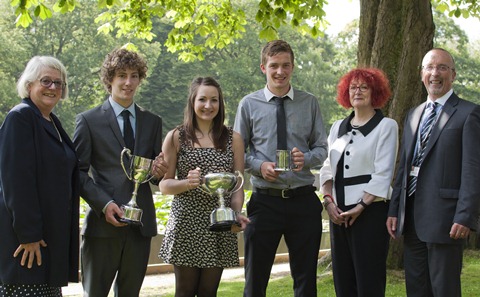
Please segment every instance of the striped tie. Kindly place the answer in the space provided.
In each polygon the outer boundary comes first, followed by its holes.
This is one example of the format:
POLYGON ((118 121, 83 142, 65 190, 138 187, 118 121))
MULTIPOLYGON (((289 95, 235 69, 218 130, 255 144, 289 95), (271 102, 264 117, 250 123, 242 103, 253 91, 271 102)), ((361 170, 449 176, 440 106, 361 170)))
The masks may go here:
MULTIPOLYGON (((416 154, 413 160, 412 165, 416 167, 420 167, 420 166, 423 161, 425 149, 429 139, 433 127, 435 122, 437 113, 436 112, 436 108, 439 103, 433 103, 429 102, 425 111, 426 115, 426 118, 423 123, 420 130, 420 140, 417 145, 417 149, 416 154)), ((411 196, 415 192, 417 183, 417 176, 411 176, 408 186, 408 196, 411 196)))

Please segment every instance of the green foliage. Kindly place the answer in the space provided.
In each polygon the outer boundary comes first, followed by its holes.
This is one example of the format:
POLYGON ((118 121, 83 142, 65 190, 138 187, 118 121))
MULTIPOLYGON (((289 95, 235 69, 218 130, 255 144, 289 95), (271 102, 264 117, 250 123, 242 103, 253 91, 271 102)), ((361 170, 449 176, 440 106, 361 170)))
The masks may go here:
POLYGON ((170 213, 171 205, 173 199, 173 195, 164 195, 160 192, 157 192, 153 194, 154 204, 156 212, 156 216, 157 222, 158 233, 164 233, 168 219, 169 213, 170 213))
MULTIPOLYGON (((242 37, 246 31, 247 17, 242 8, 250 3, 257 3, 256 14, 256 20, 260 25, 259 35, 261 39, 270 40, 278 37, 278 29, 283 26, 289 26, 296 29, 300 34, 314 37, 321 36, 326 24, 324 19, 325 15, 323 8, 325 0, 308 0, 304 1, 284 0, 262 0, 258 2, 253 0, 246 0, 238 2, 227 0, 164 0, 160 1, 142 0, 95 0, 100 9, 95 20, 99 26, 98 31, 105 34, 113 34, 118 38, 123 36, 139 38, 149 41, 153 40, 155 36, 153 23, 157 20, 172 26, 164 43, 170 52, 178 52, 181 60, 188 62, 198 60, 203 60, 206 49, 223 49, 242 37)), ((15 12, 17 25, 25 28, 33 24, 32 13, 35 18, 45 19, 53 17, 52 11, 64 14, 84 4, 85 0, 59 0, 55 1, 37 0, 10 0, 11 6, 16 8, 15 12)))
POLYGON ((442 13, 447 12, 450 17, 464 17, 462 18, 475 17, 480 18, 480 3, 476 0, 432 0, 432 4, 436 5, 436 9, 442 13))

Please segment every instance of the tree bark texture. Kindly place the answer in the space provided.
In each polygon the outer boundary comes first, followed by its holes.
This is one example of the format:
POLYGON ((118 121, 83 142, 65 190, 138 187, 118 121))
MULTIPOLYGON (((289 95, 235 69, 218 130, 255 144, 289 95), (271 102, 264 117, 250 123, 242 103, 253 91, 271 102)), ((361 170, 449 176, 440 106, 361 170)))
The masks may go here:
POLYGON ((359 44, 358 49, 358 67, 376 67, 382 69, 387 75, 390 81, 393 95, 385 109, 386 115, 395 119, 401 126, 408 110, 426 99, 420 76, 420 68, 422 59, 425 53, 432 48, 435 27, 433 21, 432 8, 429 0, 360 0, 359 44))

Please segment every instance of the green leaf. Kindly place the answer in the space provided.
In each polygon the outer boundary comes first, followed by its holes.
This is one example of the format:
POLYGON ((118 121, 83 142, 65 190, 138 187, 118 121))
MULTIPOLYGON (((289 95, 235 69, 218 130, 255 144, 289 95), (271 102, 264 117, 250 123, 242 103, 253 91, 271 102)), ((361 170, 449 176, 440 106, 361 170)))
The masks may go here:
POLYGON ((15 22, 17 27, 21 26, 25 28, 27 28, 33 21, 30 15, 27 10, 23 10, 18 16, 15 22))
POLYGON ((260 31, 259 36, 262 39, 268 40, 272 40, 276 38, 277 38, 278 34, 276 30, 271 26, 267 26, 269 27, 264 28, 260 31))
POLYGON ((50 9, 44 5, 42 4, 41 4, 37 6, 34 12, 35 16, 39 17, 43 20, 47 19, 52 17, 52 13, 50 9))
POLYGON ((457 18, 461 16, 461 10, 458 8, 457 8, 454 13, 455 17, 457 17, 457 18))
POLYGON ((438 4, 436 7, 436 9, 442 13, 443 13, 450 7, 447 4, 442 2, 443 3, 438 4))
POLYGON ((104 24, 97 28, 97 32, 100 33, 108 35, 109 33, 113 31, 113 25, 112 27, 111 23, 104 23, 104 24))

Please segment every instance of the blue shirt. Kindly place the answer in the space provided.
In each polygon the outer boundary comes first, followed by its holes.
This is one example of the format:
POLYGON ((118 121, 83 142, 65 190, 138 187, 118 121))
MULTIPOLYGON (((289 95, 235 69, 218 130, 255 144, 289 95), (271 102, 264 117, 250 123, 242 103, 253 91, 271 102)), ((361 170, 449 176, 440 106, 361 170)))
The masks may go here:
POLYGON ((125 108, 113 100, 111 96, 110 96, 108 100, 113 109, 114 112, 121 131, 122 135, 124 135, 123 126, 124 128, 124 122, 123 117, 121 114, 125 109, 129 110, 130 114, 130 120, 132 128, 135 137, 136 125, 136 121, 135 104, 131 104, 128 108, 125 108))
POLYGON ((281 173, 275 182, 270 182, 263 179, 260 169, 262 162, 275 162, 277 139, 276 106, 275 101, 270 99, 274 96, 266 87, 244 97, 239 103, 234 126, 234 130, 241 134, 244 141, 246 151, 245 158, 245 169, 252 175, 251 182, 254 187, 263 188, 275 188, 279 189, 294 188, 313 184, 315 179, 310 170, 313 167, 322 165, 327 156, 327 138, 317 98, 311 94, 291 88, 287 94, 288 98, 284 103, 287 125, 287 144, 289 151, 296 147, 304 153, 305 163, 303 169, 299 172, 292 171, 281 173))

